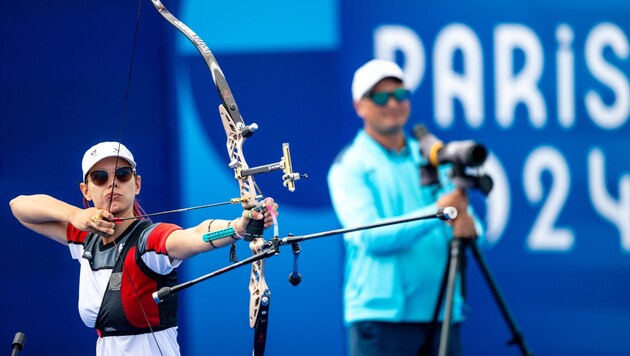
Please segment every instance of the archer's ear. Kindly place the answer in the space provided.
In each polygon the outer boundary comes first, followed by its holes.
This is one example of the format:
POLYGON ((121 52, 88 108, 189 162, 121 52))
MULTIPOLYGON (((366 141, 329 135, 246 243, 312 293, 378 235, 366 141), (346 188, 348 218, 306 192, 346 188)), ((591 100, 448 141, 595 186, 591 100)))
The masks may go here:
POLYGON ((140 175, 136 175, 135 183, 136 185, 135 194, 138 195, 139 195, 141 188, 141 177, 140 175))
POLYGON ((89 193, 87 184, 82 182, 81 184, 80 182, 80 189, 84 197, 87 201, 92 201, 91 195, 89 193))

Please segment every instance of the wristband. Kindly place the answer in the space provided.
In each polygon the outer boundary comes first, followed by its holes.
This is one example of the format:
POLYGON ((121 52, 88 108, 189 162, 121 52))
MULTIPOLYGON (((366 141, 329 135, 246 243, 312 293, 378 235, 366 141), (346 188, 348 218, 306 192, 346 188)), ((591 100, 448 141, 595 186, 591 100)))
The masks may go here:
MULTIPOLYGON (((237 232, 236 226, 236 222, 232 228, 234 232, 231 236, 233 240, 241 240, 245 237, 241 235, 237 232)), ((231 220, 228 224, 228 226, 229 228, 232 222, 231 220)), ((236 217, 238 218, 234 219, 238 221, 240 218, 241 217, 236 217)))

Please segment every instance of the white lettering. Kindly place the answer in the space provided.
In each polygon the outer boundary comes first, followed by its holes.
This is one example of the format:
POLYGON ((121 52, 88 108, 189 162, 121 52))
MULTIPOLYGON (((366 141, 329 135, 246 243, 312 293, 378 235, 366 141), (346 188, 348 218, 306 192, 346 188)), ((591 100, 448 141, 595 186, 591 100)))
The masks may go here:
POLYGON ((495 51, 494 55, 495 63, 495 90, 496 114, 499 125, 508 129, 513 123, 515 111, 517 104, 522 103, 527 106, 531 122, 537 129, 544 126, 546 122, 546 106, 542 95, 537 85, 543 71, 543 54, 542 47, 535 33, 526 26, 514 24, 500 25, 495 29, 494 35, 495 51), (514 52, 517 48, 524 52, 524 64, 517 76, 514 72, 514 52))
POLYGON ((483 83, 482 52, 479 40, 474 32, 467 26, 460 24, 452 24, 443 29, 437 36, 433 54, 434 77, 439 79, 434 81, 434 99, 436 122, 441 126, 445 128, 452 126, 454 115, 454 100, 458 99, 462 104, 464 111, 464 116, 471 127, 476 128, 482 125, 484 116, 483 101, 483 83), (463 69, 461 74, 454 70, 454 58, 457 51, 461 51, 463 58, 463 69))
POLYGON ((552 185, 529 234, 527 240, 528 247, 532 250, 547 250, 566 251, 572 248, 574 241, 574 233, 569 229, 555 227, 555 223, 566 201, 570 188, 570 173, 568 164, 560 152, 549 146, 543 146, 534 150, 528 158, 525 164, 523 182, 527 199, 534 204, 540 203, 543 198, 543 173, 547 170, 552 176, 552 185))
POLYGON ((620 28, 610 23, 603 23, 596 26, 587 37, 585 48, 585 53, 587 66, 595 78, 607 86, 614 92, 615 98, 614 102, 608 106, 596 90, 589 90, 585 97, 587 111, 597 125, 605 129, 617 129, 627 121, 630 110, 630 90, 628 80, 624 73, 609 63, 604 58, 604 49, 610 47, 616 56, 621 59, 628 59, 629 49, 628 39, 620 28))
POLYGON ((562 127, 566 128, 570 128, 574 125, 575 119, 575 91, 574 87, 575 83, 574 74, 574 54, 572 48, 572 43, 574 35, 572 28, 565 24, 561 24, 556 30, 556 39, 558 43, 558 48, 556 54, 557 88, 557 101, 558 119, 562 127))
POLYGON ((619 193, 619 199, 616 203, 606 190, 605 166, 604 157, 600 149, 595 148, 591 150, 588 157, 589 187, 589 194, 593 205, 597 213, 615 225, 619 231, 621 236, 621 246, 623 250, 630 251, 630 175, 623 175, 620 180, 618 189, 619 193))

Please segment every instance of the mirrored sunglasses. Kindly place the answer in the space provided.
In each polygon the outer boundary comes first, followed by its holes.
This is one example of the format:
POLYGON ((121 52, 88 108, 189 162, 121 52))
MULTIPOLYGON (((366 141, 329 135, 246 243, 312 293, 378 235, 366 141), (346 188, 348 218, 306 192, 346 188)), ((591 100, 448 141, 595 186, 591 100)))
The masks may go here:
MULTIPOLYGON (((109 180, 109 175, 114 172, 110 172, 105 170, 93 170, 88 175, 93 184, 97 186, 101 186, 106 184, 109 180)), ((124 167, 118 167, 115 171, 115 175, 115 179, 120 182, 128 182, 132 178, 134 173, 134 169, 128 165, 124 167)))
POLYGON ((410 90, 403 88, 398 88, 391 92, 373 92, 367 95, 376 105, 381 106, 385 106, 387 103, 390 97, 393 97, 396 101, 401 102, 410 98, 410 90))

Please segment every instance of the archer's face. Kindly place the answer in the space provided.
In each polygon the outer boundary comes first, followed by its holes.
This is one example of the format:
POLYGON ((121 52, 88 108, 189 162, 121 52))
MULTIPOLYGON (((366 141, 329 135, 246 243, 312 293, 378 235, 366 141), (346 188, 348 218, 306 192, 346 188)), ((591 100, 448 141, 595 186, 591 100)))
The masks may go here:
POLYGON ((85 197, 88 201, 92 201, 95 207, 107 210, 114 214, 117 217, 123 217, 130 212, 133 216, 133 204, 135 200, 135 196, 140 193, 141 178, 132 171, 129 176, 129 169, 121 167, 130 167, 131 165, 124 159, 118 158, 118 165, 116 166, 117 157, 110 157, 102 160, 97 163, 90 169, 86 182, 81 184, 81 189, 85 197), (108 177, 105 179, 97 179, 92 173, 99 172, 102 177, 108 177))
MULTIPOLYGON (((355 108, 359 117, 363 118, 365 129, 369 134, 379 136, 387 136, 400 134, 409 117, 411 109, 409 99, 399 101, 390 96, 385 104, 381 106, 377 105, 371 98, 365 97, 355 103, 355 108)), ((383 92, 390 93, 399 88, 405 87, 401 82, 395 79, 388 78, 379 82, 371 92, 383 92)))

